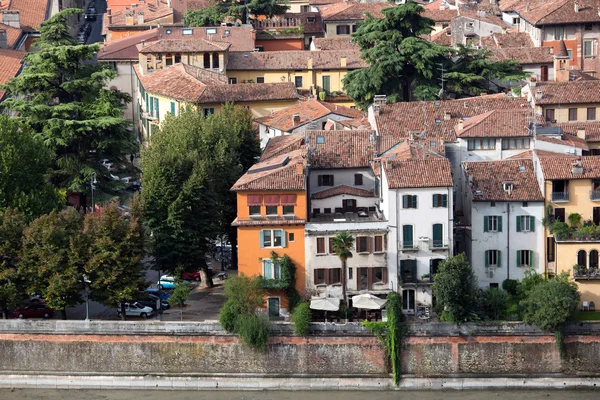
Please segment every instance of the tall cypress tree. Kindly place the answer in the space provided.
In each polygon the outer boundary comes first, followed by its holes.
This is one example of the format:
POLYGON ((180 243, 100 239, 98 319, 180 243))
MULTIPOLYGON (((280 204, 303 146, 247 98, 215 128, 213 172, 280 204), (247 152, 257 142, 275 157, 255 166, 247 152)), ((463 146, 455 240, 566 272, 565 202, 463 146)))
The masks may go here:
POLYGON ((40 30, 40 37, 34 44, 39 51, 28 53, 22 73, 5 85, 9 97, 3 103, 3 107, 16 113, 20 119, 37 133, 54 155, 52 182, 72 193, 80 193, 84 203, 85 195, 90 189, 90 182, 95 173, 97 178, 96 189, 101 193, 110 193, 121 185, 120 181, 112 179, 108 171, 100 165, 100 160, 106 158, 116 161, 135 151, 137 147, 134 135, 128 128, 128 122, 123 117, 124 108, 131 99, 128 94, 106 89, 107 82, 116 76, 116 71, 105 64, 99 65, 94 60, 100 44, 78 45, 70 33, 68 17, 83 11, 79 9, 66 9, 43 23, 40 30))

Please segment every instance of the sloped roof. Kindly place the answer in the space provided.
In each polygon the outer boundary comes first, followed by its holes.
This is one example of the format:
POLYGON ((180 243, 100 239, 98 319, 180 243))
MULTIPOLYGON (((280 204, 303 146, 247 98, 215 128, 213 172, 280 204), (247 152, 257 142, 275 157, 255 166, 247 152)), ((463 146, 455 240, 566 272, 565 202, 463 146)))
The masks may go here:
POLYGON ((319 130, 304 132, 308 141, 307 145, 311 150, 310 160, 311 168, 316 169, 359 168, 369 168, 376 152, 374 137, 374 132, 369 130, 348 130, 326 131, 319 130))
MULTIPOLYGON (((22 51, 19 51, 7 49, 0 49, 0 85, 7 83, 10 79, 15 77, 19 72, 22 66, 22 62, 24 57, 26 53, 22 51)), ((0 90, 0 99, 1 101, 5 94, 5 90, 0 90)))
POLYGON ((584 150, 590 150, 585 140, 581 139, 574 135, 565 134, 558 136, 553 136, 539 135, 536 136, 536 140, 542 141, 559 145, 575 147, 584 150))
POLYGON ((464 174, 468 177, 469 187, 474 201, 545 201, 536 180, 533 162, 531 159, 514 159, 510 160, 484 161, 462 162, 464 174), (504 191, 504 182, 510 182, 514 185, 511 191, 504 191))
POLYGON ((498 33, 493 33, 489 36, 481 37, 481 41, 483 46, 490 48, 511 48, 534 47, 534 43, 530 36, 527 32, 518 32, 510 31, 512 32, 498 33))
POLYGON ((335 36, 337 37, 319 38, 314 38, 313 42, 318 50, 359 50, 359 47, 355 44, 351 42, 352 37, 342 36, 335 36))
POLYGON ((535 103, 538 105, 563 104, 586 103, 600 103, 600 80, 583 80, 581 81, 557 82, 538 82, 536 87, 532 88, 532 96, 536 97, 535 103), (537 99, 538 92, 541 92, 541 99, 537 99))
POLYGON ((260 161, 264 161, 271 158, 285 154, 286 152, 290 152, 304 148, 304 133, 299 133, 301 134, 296 134, 280 136, 270 138, 261 156, 260 161))
POLYGON ((388 8, 394 7, 394 5, 386 2, 374 2, 360 3, 342 2, 318 7, 324 22, 331 21, 364 20, 365 18, 365 14, 368 13, 375 18, 383 18, 382 10, 388 8))
POLYGON ((382 155, 382 165, 386 175, 389 189, 433 187, 450 187, 453 185, 452 181, 451 166, 449 160, 440 154, 430 150, 424 146, 408 140, 397 145, 382 155))
POLYGON ((492 61, 497 61, 514 60, 523 65, 530 64, 546 64, 553 63, 554 59, 552 52, 552 47, 515 47, 513 48, 503 48, 489 49, 490 55, 489 59, 492 61))
POLYGON ((600 17, 597 12, 600 6, 600 0, 530 0, 517 3, 512 7, 522 18, 533 24, 538 26, 543 25, 566 24, 596 22, 600 22, 600 17), (578 2, 579 8, 578 12, 575 12, 575 2, 578 2))
POLYGON ((207 27, 195 27, 191 28, 180 26, 159 27, 159 37, 162 39, 196 40, 203 39, 220 43, 230 43, 229 52, 242 51, 254 51, 255 47, 255 40, 253 34, 253 27, 249 25, 241 26, 229 26, 207 27), (182 34, 185 28, 188 33, 191 29, 191 34, 182 34))
POLYGON ((552 124, 552 126, 557 126, 561 128, 564 134, 577 135, 578 130, 582 127, 585 131, 585 140, 588 142, 600 142, 600 121, 586 121, 584 122, 568 122, 552 124))
POLYGON ((461 138, 504 137, 519 137, 532 136, 530 126, 533 119, 532 111, 525 109, 515 109, 511 110, 493 110, 470 118, 462 123, 462 129, 459 125, 455 126, 456 135, 461 138))
POLYGON ((359 50, 330 50, 328 51, 280 51, 258 52, 230 52, 228 56, 227 67, 228 70, 290 70, 309 69, 309 60, 312 60, 312 69, 349 69, 364 68, 368 66, 367 62, 361 59, 359 50), (342 67, 341 58, 346 57, 346 66, 342 67))
POLYGON ((311 194, 311 199, 323 199, 346 194, 359 197, 375 197, 375 193, 374 189, 368 190, 362 189, 355 187, 344 185, 341 185, 330 188, 311 194))
POLYGON ((583 174, 573 174, 573 163, 577 160, 572 157, 563 157, 539 157, 540 166, 541 166, 544 179, 549 180, 578 179, 593 179, 600 178, 600 156, 585 156, 581 157, 581 161, 583 168, 583 174))
POLYGON ((203 104, 221 103, 232 102, 252 102, 263 101, 286 100, 298 100, 299 96, 293 82, 283 82, 281 83, 254 83, 221 85, 208 85, 199 97, 196 103, 203 104))
POLYGON ((254 190, 303 190, 305 187, 305 177, 304 168, 299 168, 297 164, 303 164, 302 152, 304 151, 300 149, 288 153, 259 162, 252 166, 233 186, 231 190, 235 191, 254 190))
POLYGON ((362 117, 362 112, 358 110, 329 103, 322 102, 318 100, 312 99, 313 100, 303 101, 295 105, 278 111, 274 113, 261 118, 256 119, 256 122, 287 132, 315 120, 326 116, 330 114, 334 114, 350 118, 357 118, 362 117), (299 122, 294 122, 292 116, 299 115, 299 122))
POLYGON ((126 13, 133 13, 133 22, 132 27, 151 25, 155 20, 173 15, 173 9, 169 8, 167 4, 161 2, 158 8, 156 7, 156 3, 146 4, 142 3, 136 4, 134 8, 128 7, 123 9, 111 10, 112 19, 112 23, 108 24, 108 14, 105 12, 103 22, 104 29, 110 28, 116 26, 126 25, 126 13), (143 14, 143 23, 139 25, 138 15, 143 14))
POLYGON ((21 36, 24 30, 0 23, 0 30, 6 30, 8 48, 12 48, 14 46, 21 36))
POLYGON ((459 15, 459 14, 457 9, 451 9, 445 5, 444 9, 440 9, 441 4, 440 0, 436 0, 423 6, 424 10, 422 16, 429 18, 437 22, 447 22, 451 21, 455 17, 459 15))
POLYGON ((112 40, 102 46, 98 53, 98 60, 138 60, 139 53, 137 45, 143 40, 148 44, 158 39, 158 29, 155 28, 134 34, 130 36, 112 40))
POLYGON ((28 32, 38 32, 41 25, 47 18, 50 5, 51 5, 51 1, 47 0, 11 0, 7 9, 10 10, 18 10, 20 15, 20 26, 23 31, 28 32))
POLYGON ((205 39, 159 39, 154 42, 143 47, 138 45, 139 52, 143 54, 154 53, 164 53, 179 52, 183 53, 206 52, 222 52, 228 49, 232 45, 229 43, 212 41, 205 39))

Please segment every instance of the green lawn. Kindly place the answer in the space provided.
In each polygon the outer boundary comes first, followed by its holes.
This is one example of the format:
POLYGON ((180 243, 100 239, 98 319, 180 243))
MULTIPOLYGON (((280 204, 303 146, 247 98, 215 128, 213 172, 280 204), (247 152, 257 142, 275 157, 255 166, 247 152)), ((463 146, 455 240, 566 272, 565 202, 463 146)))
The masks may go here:
POLYGON ((600 312, 578 312, 574 315, 573 319, 577 321, 600 321, 600 312))

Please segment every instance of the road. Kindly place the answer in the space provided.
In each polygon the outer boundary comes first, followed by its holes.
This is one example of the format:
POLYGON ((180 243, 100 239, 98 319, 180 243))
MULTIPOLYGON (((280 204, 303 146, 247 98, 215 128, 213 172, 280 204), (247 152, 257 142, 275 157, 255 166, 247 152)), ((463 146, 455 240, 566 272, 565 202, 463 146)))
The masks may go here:
POLYGON ((363 400, 367 398, 371 400, 394 400, 401 399, 424 400, 477 400, 484 399, 507 400, 536 400, 540 399, 557 400, 597 400, 600 393, 596 391, 586 390, 542 390, 464 391, 362 391, 358 392, 348 391, 291 391, 287 392, 277 391, 192 391, 130 390, 69 390, 31 389, 1 389, 0 394, 0 400, 62 400, 66 398, 74 398, 80 400, 134 400, 146 398, 169 398, 169 400, 303 400, 307 399, 316 400, 363 400))
POLYGON ((89 0, 85 2, 86 6, 85 7, 86 11, 89 4, 93 3, 95 4, 97 17, 95 21, 90 21, 92 25, 92 29, 86 43, 91 44, 99 42, 103 42, 102 34, 103 16, 107 8, 107 4, 106 0, 89 0))

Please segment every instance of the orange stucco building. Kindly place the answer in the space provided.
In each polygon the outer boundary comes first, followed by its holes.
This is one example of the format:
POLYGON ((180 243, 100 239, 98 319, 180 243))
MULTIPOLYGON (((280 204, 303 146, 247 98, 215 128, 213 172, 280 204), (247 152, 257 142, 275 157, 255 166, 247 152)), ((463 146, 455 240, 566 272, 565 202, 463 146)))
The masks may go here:
MULTIPOLYGON (((237 192, 237 217, 233 224, 238 230, 238 271, 248 276, 260 275, 267 279, 277 280, 282 278, 282 266, 272 262, 272 251, 279 257, 288 256, 296 267, 296 289, 301 295, 305 295, 305 259, 304 228, 307 217, 306 180, 303 160, 300 149, 285 153, 279 152, 270 152, 268 146, 260 161, 251 168, 235 184, 232 189, 237 192)), ((287 314, 288 302, 283 290, 268 290, 265 304, 270 315, 274 317, 287 314)), ((285 142, 289 137, 281 137, 273 142, 285 142)))

